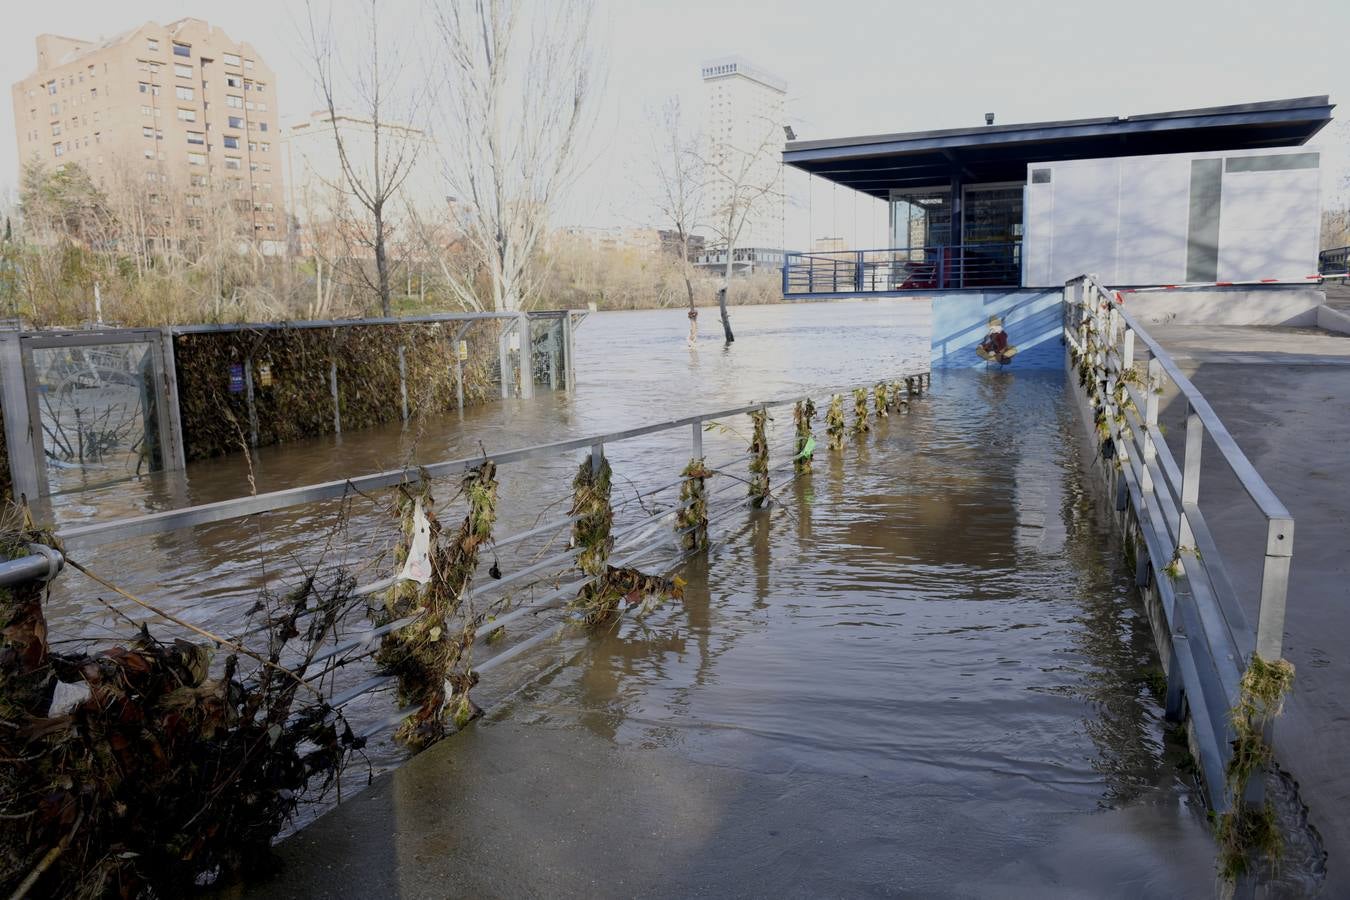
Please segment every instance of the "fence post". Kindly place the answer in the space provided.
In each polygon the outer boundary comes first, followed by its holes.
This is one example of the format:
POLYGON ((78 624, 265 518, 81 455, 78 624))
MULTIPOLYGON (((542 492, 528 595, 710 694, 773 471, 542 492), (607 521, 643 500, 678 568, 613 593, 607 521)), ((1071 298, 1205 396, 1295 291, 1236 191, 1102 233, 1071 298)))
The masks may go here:
POLYGON ((513 391, 513 370, 511 364, 510 355, 509 337, 515 323, 506 319, 506 324, 501 327, 498 344, 499 354, 499 363, 501 383, 501 395, 503 399, 511 398, 513 391))
POLYGON ((157 401, 161 402, 160 421, 161 441, 167 445, 163 450, 162 461, 165 469, 181 470, 185 468, 185 450, 182 438, 182 430, 172 329, 167 327, 159 329, 159 350, 158 359, 161 369, 159 373, 161 390, 157 392, 157 401))
POLYGON ((40 423, 32 421, 28 399, 28 384, 22 356, 21 334, 17 332, 0 332, 0 393, 3 399, 3 418, 14 498, 25 497, 31 501, 44 494, 41 463, 40 423))
POLYGON ((789 262, 791 258, 791 254, 785 253, 781 272, 782 292, 785 299, 789 292, 789 262))
POLYGON ((520 345, 519 357, 520 375, 520 395, 522 399, 532 398, 534 394, 534 366, 531 330, 531 324, 528 313, 521 312, 518 317, 518 329, 520 345))
POLYGON ((566 309, 563 321, 563 374, 565 391, 570 394, 575 391, 575 382, 573 374, 574 344, 574 324, 571 311, 566 309))
POLYGON ((333 355, 330 359, 329 386, 333 407, 333 414, 334 434, 341 435, 341 424, 338 382, 338 375, 336 355, 333 355))
POLYGON ((1255 650, 1264 660, 1273 661, 1282 657, 1283 636, 1288 583, 1294 528, 1293 519, 1285 517, 1271 517, 1268 521, 1256 642, 1255 650))
POLYGON ((400 384, 401 414, 403 423, 406 423, 409 419, 409 411, 407 381, 406 352, 406 348, 403 344, 398 347, 398 357, 400 384))
POLYGON ((452 348, 455 370, 457 402, 458 410, 462 415, 464 409, 463 360, 460 353, 460 345, 464 340, 469 329, 473 326, 474 322, 470 321, 460 326, 455 335, 452 348))
POLYGON ((855 251, 856 256, 855 267, 855 290, 861 293, 864 289, 864 264, 863 251, 855 251))
POLYGON ((691 459, 699 459, 703 458, 702 421, 692 423, 691 428, 691 459))
POLYGON ((1188 507, 1193 507, 1198 501, 1198 496, 1204 433, 1203 423, 1188 399, 1186 405, 1186 431, 1178 527, 1179 543, 1183 546, 1194 546, 1194 537, 1189 520, 1188 507))
POLYGON ((248 355, 244 362, 244 368, 246 392, 246 399, 250 430, 250 443, 252 447, 258 447, 258 422, 255 403, 252 357, 248 355))

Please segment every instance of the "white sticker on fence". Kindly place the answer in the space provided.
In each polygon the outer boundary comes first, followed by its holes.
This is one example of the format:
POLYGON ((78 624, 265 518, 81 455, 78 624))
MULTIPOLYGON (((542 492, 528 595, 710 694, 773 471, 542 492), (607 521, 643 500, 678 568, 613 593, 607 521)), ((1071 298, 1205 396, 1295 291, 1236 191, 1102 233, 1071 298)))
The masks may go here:
POLYGON ((404 567, 399 576, 401 580, 413 580, 425 585, 431 578, 430 547, 430 523, 423 509, 421 498, 415 501, 413 517, 413 535, 404 567))

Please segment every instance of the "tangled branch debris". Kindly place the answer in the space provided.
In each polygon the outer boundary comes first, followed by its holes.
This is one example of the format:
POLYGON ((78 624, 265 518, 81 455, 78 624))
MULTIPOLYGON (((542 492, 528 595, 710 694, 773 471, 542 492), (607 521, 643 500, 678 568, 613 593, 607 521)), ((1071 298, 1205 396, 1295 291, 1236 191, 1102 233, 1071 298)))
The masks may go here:
POLYGON ((888 417, 890 404, 888 399, 887 386, 885 382, 880 382, 874 386, 874 398, 875 414, 878 419, 888 417))
POLYGON ((679 496, 680 509, 677 515, 677 528, 680 533, 682 547, 687 551, 703 550, 708 546, 708 524, 706 479, 715 474, 707 467, 704 457, 690 461, 681 474, 684 479, 679 496))
POLYGON ((812 423, 816 413, 816 408, 812 399, 808 398, 795 404, 794 409, 795 438, 794 445, 794 470, 796 474, 806 474, 812 472, 812 462, 815 446, 815 440, 812 433, 812 423))
MULTIPOLYGON (((683 581, 643 573, 636 569, 610 567, 607 562, 615 541, 612 535, 613 511, 610 501, 612 473, 608 460, 601 456, 597 463, 592 455, 581 463, 573 483, 574 496, 571 514, 577 518, 573 528, 573 544, 581 549, 577 566, 590 578, 571 605, 580 612, 585 625, 594 628, 614 621, 621 603, 635 605, 647 597, 683 597, 683 581)), ((697 481, 702 492, 702 481, 713 474, 700 459, 691 461, 684 471, 686 482, 681 494, 683 500, 687 490, 693 498, 691 483, 697 481)), ((686 538, 699 536, 706 545, 706 496, 686 510, 677 515, 677 521, 686 522, 686 516, 697 509, 702 518, 702 527, 690 533, 686 538)), ((690 516, 689 525, 695 525, 697 520, 690 516)))
POLYGON ((762 508, 768 504, 770 499, 769 450, 766 434, 766 423, 769 417, 766 409, 761 408, 751 412, 750 416, 753 424, 752 438, 749 447, 750 460, 749 469, 751 476, 748 490, 751 506, 757 509, 762 508))
POLYGON ((828 446, 829 450, 841 450, 844 444, 845 424, 843 409, 843 397, 839 393, 832 396, 826 415, 828 446))
POLYGON ((1257 806, 1243 801, 1252 777, 1260 777, 1270 766, 1274 753, 1263 737, 1267 726, 1282 710, 1283 701, 1291 689, 1295 673, 1292 664, 1282 659, 1270 663, 1253 652, 1250 663, 1241 680, 1238 704, 1229 713, 1236 736, 1232 743, 1233 751, 1226 770, 1227 786, 1232 799, 1231 809, 1219 817, 1216 826, 1221 877, 1231 882, 1249 870, 1252 854, 1260 852, 1273 864, 1278 861, 1283 849, 1283 841, 1270 803, 1257 806))
POLYGON ((403 535, 395 557, 400 569, 407 563, 420 509, 429 527, 428 557, 429 577, 424 586, 413 580, 400 580, 387 595, 383 619, 385 623, 416 615, 415 621, 386 635, 375 661, 385 673, 397 675, 400 706, 416 704, 418 708, 404 719, 394 737, 417 751, 445 737, 451 724, 458 729, 481 713, 468 694, 478 679, 470 665, 470 653, 479 620, 466 601, 481 549, 489 542, 495 522, 498 484, 493 461, 486 460, 465 474, 461 485, 468 512, 452 540, 443 543, 426 478, 415 491, 401 487, 399 505, 403 535))
POLYGON ((854 400, 854 421, 851 432, 856 436, 864 435, 870 431, 870 426, 868 422, 868 389, 864 387, 854 388, 853 394, 854 400))
MULTIPOLYGON (((36 583, 0 590, 0 757, 0 890, 17 897, 181 896, 204 884, 224 882, 270 865, 270 845, 306 794, 323 792, 333 783, 348 752, 362 744, 324 703, 300 692, 303 676, 351 596, 355 581, 343 573, 323 587, 312 577, 286 596, 259 604, 270 612, 266 665, 243 678, 238 653, 217 662, 209 644, 157 640, 144 626, 133 642, 92 653, 56 654, 48 648, 42 608, 46 588, 36 583)), ((0 537, 0 552, 6 559, 26 555, 28 542, 51 542, 43 535, 8 526, 0 537)))
POLYGON ((611 533, 613 522, 613 510, 610 502, 612 483, 612 471, 608 460, 603 455, 597 460, 590 455, 581 463, 573 483, 573 503, 569 513, 576 518, 572 531, 573 545, 582 549, 576 563, 585 575, 595 577, 606 572, 608 558, 614 543, 611 533))

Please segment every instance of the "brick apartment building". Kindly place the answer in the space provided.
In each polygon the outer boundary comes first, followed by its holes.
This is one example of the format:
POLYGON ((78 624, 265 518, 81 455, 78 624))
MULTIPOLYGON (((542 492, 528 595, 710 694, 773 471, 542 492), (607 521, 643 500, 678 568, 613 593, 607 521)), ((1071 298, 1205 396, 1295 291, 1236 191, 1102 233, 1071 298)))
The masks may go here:
MULTIPOLYGON (((47 34, 36 37, 37 69, 11 87, 20 165, 38 159, 50 169, 77 162, 101 186, 108 186, 119 173, 144 186, 150 203, 182 204, 186 209, 166 211, 162 224, 183 228, 178 240, 203 226, 202 214, 214 204, 228 203, 242 232, 250 230, 264 253, 281 253, 286 248, 286 224, 275 75, 248 43, 239 43, 201 19, 184 18, 163 26, 150 22, 107 40, 90 41, 47 34)), ((176 239, 166 232, 161 240, 176 239)))

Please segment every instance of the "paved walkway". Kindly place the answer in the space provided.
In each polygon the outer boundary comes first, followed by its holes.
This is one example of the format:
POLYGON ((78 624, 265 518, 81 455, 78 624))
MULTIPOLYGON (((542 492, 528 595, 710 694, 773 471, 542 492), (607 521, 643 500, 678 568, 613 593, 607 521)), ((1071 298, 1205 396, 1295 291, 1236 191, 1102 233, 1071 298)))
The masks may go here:
MULTIPOLYGON (((1321 833, 1328 855, 1325 896, 1350 897, 1350 708, 1350 476, 1350 337, 1309 329, 1156 325, 1151 332, 1167 347, 1209 401, 1263 477, 1296 519, 1294 551, 1286 621, 1285 655, 1297 668, 1296 686, 1276 730, 1277 760, 1299 783, 1311 824, 1321 833)), ((1235 582, 1253 587, 1242 599, 1254 623, 1265 526, 1211 445, 1206 447, 1199 500, 1227 563, 1236 571, 1235 582)), ((1185 439, 1179 404, 1169 403, 1162 415, 1174 453, 1185 439)))

